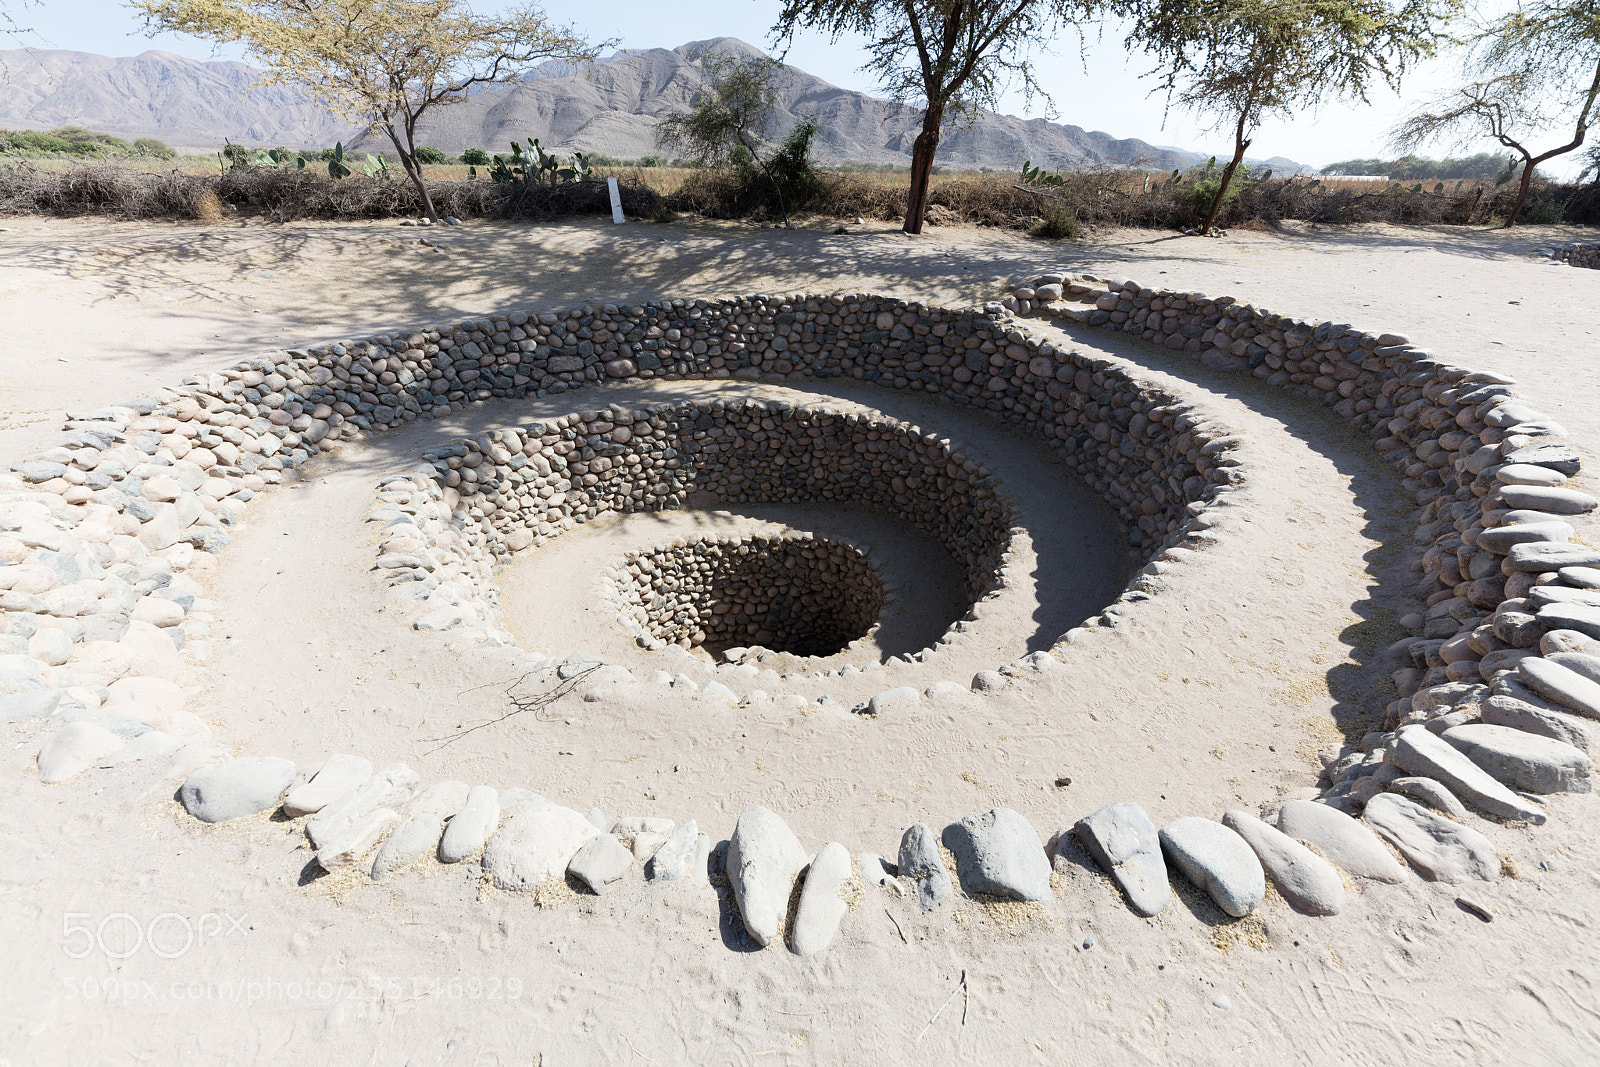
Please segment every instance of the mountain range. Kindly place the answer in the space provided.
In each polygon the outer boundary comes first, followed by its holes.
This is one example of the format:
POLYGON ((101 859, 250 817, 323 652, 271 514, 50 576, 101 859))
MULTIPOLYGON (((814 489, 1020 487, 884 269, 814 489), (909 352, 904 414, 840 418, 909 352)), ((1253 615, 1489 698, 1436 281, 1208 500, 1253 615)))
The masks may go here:
MULTIPOLYGON (((73 51, 0 50, 4 81, 0 97, 0 127, 35 129, 80 125, 126 137, 156 137, 183 149, 215 150, 225 138, 247 145, 319 148, 343 140, 348 146, 378 149, 387 145, 323 111, 292 86, 257 86, 261 72, 241 62, 193 60, 154 50, 129 58, 111 58, 73 51)), ((711 51, 758 56, 759 50, 735 38, 716 38, 674 48, 620 51, 582 70, 556 60, 526 72, 515 84, 494 86, 432 115, 422 126, 417 140, 456 155, 468 146, 503 152, 511 140, 536 136, 547 149, 588 151, 626 159, 658 154, 653 126, 661 116, 686 108, 707 83, 696 57, 711 51)), ((1098 164, 1141 165, 1164 170, 1192 165, 1202 154, 1068 125, 985 112, 944 132, 938 158, 945 167, 1015 169, 1024 159, 1051 169, 1098 164)), ((920 124, 915 110, 842 88, 787 65, 780 79, 778 129, 784 133, 806 115, 817 121, 814 157, 820 163, 906 164, 920 124)))

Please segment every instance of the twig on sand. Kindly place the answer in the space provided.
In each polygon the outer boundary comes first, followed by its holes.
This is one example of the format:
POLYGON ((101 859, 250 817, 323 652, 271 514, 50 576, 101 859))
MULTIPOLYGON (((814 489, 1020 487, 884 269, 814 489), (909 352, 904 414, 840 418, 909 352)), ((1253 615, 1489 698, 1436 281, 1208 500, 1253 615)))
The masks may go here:
POLYGON ((895 927, 898 933, 901 937, 903 943, 909 943, 898 922, 886 906, 885 912, 895 927))
MULTIPOLYGON (((430 751, 437 751, 479 730, 498 725, 512 717, 526 711, 538 711, 553 704, 573 691, 581 680, 598 668, 598 665, 582 671, 565 680, 559 682, 550 692, 529 698, 515 695, 517 689, 531 675, 539 672, 524 673, 506 687, 505 692, 511 703, 511 708, 500 715, 483 721, 446 736, 422 739, 427 742, 438 742, 438 746, 430 751)), ((487 684, 462 691, 459 695, 463 696, 498 683, 487 684)))
POLYGON ((631 1040, 624 1034, 624 1039, 633 1053, 648 1062, 653 1062, 653 1060, 649 1057, 640 1052, 633 1046, 631 1040))
MULTIPOLYGON (((957 993, 963 991, 966 987, 966 972, 963 968, 958 985, 936 1011, 932 1017, 919 1034, 913 1045, 919 1044, 922 1039, 942 1012, 954 998, 957 993)), ((966 1011, 964 1007, 963 1018, 964 1025, 966 1011)))

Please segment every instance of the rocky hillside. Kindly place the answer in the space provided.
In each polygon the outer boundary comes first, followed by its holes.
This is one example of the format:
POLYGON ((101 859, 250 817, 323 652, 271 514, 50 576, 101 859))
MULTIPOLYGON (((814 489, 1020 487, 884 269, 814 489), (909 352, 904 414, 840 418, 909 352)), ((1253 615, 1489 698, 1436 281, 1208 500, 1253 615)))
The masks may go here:
POLYGON ((46 129, 64 125, 80 125, 130 138, 153 136, 179 147, 210 150, 221 146, 225 137, 244 144, 309 146, 329 144, 353 132, 294 90, 281 87, 253 87, 261 72, 239 62, 201 62, 154 50, 129 58, 110 58, 71 50, 1 50, 0 128, 46 129))
MULTIPOLYGON (((259 74, 243 63, 195 61, 155 51, 122 60, 68 51, 0 51, 10 83, 0 98, 0 127, 42 128, 74 123, 128 137, 155 136, 182 147, 213 148, 227 136, 239 143, 314 147, 358 139, 358 133, 285 88, 251 88, 259 74)), ((707 50, 755 54, 755 48, 730 37, 664 49, 620 52, 582 73, 555 62, 532 72, 517 85, 478 94, 426 123, 422 140, 453 154, 473 145, 501 152, 512 138, 538 137, 545 146, 633 158, 656 152, 653 124, 663 115, 686 106, 705 82, 694 57, 707 50)), ((970 126, 948 129, 938 156, 946 167, 1012 169, 1026 159, 1052 168, 1099 162, 1140 163, 1165 170, 1195 162, 1197 154, 1061 124, 986 113, 970 126)), ((781 96, 783 127, 809 114, 819 123, 816 156, 821 162, 907 163, 918 126, 915 114, 868 95, 843 89, 789 66, 781 96)))

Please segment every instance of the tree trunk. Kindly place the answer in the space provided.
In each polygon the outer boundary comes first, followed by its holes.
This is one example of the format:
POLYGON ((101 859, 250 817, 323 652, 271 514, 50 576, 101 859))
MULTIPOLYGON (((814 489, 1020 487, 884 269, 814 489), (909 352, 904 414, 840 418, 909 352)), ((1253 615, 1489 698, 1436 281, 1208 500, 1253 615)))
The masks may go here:
POLYGON ((1224 169, 1219 188, 1199 231, 1202 235, 1210 233, 1234 174, 1251 143, 1244 135, 1244 129, 1247 113, 1242 113, 1236 126, 1235 151, 1233 157, 1224 169))
POLYGON ((942 111, 930 109, 924 115, 922 130, 914 141, 910 171, 910 185, 903 232, 914 235, 922 233, 928 200, 931 172, 939 139, 942 122, 942 111))
POLYGON ((790 228, 785 198, 783 196, 781 185, 766 161, 761 158, 755 147, 748 143, 742 132, 735 133, 738 140, 767 176, 777 196, 785 230, 790 228))
MULTIPOLYGON (((427 216, 434 225, 441 221, 422 176, 413 152, 409 152, 402 144, 392 125, 388 125, 386 131, 400 158, 402 167, 420 195, 427 216)), ((406 137, 410 139, 409 129, 406 137)))
POLYGON ((1525 155, 1523 173, 1519 185, 1517 198, 1502 228, 1509 229, 1515 225, 1523 208, 1530 188, 1532 176, 1535 170, 1535 164, 1525 155))
POLYGON ((1595 74, 1577 119, 1574 137, 1567 144, 1534 157, 1520 145, 1514 143, 1502 133, 1499 138, 1501 142, 1519 150, 1524 159, 1524 170, 1516 202, 1503 228, 1509 229, 1515 225, 1524 206, 1534 172, 1537 166, 1552 158, 1577 150, 1585 141, 1591 114, 1600 95, 1600 62, 1596 63, 1595 74))

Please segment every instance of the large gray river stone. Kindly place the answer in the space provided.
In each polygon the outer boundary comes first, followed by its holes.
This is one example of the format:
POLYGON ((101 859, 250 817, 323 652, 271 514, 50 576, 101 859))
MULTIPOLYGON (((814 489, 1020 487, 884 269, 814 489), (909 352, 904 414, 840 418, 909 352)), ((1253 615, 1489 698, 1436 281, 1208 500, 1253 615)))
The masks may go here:
POLYGON ((524 808, 509 818, 489 840, 483 850, 482 867, 499 889, 518 892, 532 891, 549 879, 563 877, 572 859, 588 841, 602 833, 582 813, 552 804, 541 808, 524 808))
POLYGON ((1493 844, 1481 833, 1392 793, 1383 793, 1371 799, 1363 812, 1366 821, 1401 852, 1425 878, 1454 884, 1474 879, 1493 881, 1499 876, 1501 864, 1493 844))
POLYGON ((415 797, 404 814, 404 819, 380 849, 373 866, 372 877, 378 881, 395 871, 411 865, 430 853, 436 853, 446 820, 460 811, 469 793, 467 783, 454 780, 447 780, 428 787, 415 797))
POLYGON ((798 955, 809 955, 825 949, 831 942, 848 907, 841 892, 852 876, 852 864, 849 851, 835 841, 824 846, 809 865, 796 909, 794 925, 790 933, 790 945, 798 955))
POLYGON ((1600 684, 1567 666, 1539 657, 1523 659, 1518 667, 1518 678, 1537 694, 1577 713, 1593 719, 1600 719, 1600 684))
POLYGON ((598 894, 603 892, 605 888, 623 877, 634 861, 633 853, 621 844, 616 837, 608 833, 601 833, 584 844, 573 857, 568 866, 568 873, 598 894))
POLYGON ((780 936, 787 918, 790 895, 799 872, 807 865, 808 857, 797 838, 781 817, 764 807, 752 806, 741 813, 729 842, 726 864, 727 873, 740 914, 751 937, 764 947, 780 936))
POLYGON ((644 871, 646 880, 651 882, 680 880, 688 874, 698 854, 699 832, 696 820, 689 820, 676 828, 648 861, 644 871))
POLYGON ((374 770, 373 764, 364 757, 347 754, 335 754, 328 759, 310 780, 292 790, 283 802, 286 815, 297 817, 314 814, 371 778, 374 770))
POLYGON ((1459 725, 1444 732, 1443 738, 1497 779, 1514 789, 1529 793, 1591 792, 1592 763, 1584 752, 1565 742, 1507 727, 1485 723, 1459 725))
POLYGON ((898 854, 898 868, 900 876, 913 881, 921 909, 926 910, 950 895, 952 884, 937 847, 937 842, 931 830, 924 824, 918 823, 908 828, 903 835, 898 854))
POLYGON ((1245 840, 1282 894, 1293 906, 1311 914, 1326 915, 1336 914, 1344 907, 1345 893, 1343 880, 1333 866, 1287 835, 1241 809, 1225 813, 1224 824, 1245 840))
POLYGON ((295 763, 285 759, 269 757, 244 757, 211 764, 190 774, 179 790, 180 800, 189 813, 204 822, 217 823, 266 811, 277 806, 279 799, 295 779, 295 763))
POLYGON ((971 815, 945 828, 943 841, 956 859, 958 875, 967 894, 984 894, 1026 902, 1045 903, 1051 899, 1050 864, 1039 836, 1027 819, 1012 809, 1002 807, 983 814, 971 815))
POLYGON ((1132 802, 1118 802, 1101 808, 1078 821, 1073 830, 1086 850, 1120 887, 1133 911, 1142 916, 1154 916, 1164 909, 1170 897, 1170 884, 1157 830, 1142 808, 1132 802))
POLYGON ((1518 796, 1440 737, 1421 726, 1411 726, 1398 731, 1394 756, 1395 764, 1412 774, 1433 778, 1445 784, 1458 798, 1488 814, 1540 824, 1546 821, 1545 813, 1518 796))
POLYGON ((47 784, 59 783, 74 777, 125 744, 126 739, 96 723, 77 721, 69 724, 51 735, 40 748, 36 757, 40 780, 47 784))
POLYGON ((460 862, 481 850, 499 823, 501 813, 498 790, 491 786, 479 785, 470 789, 461 808, 444 829, 438 849, 438 861, 448 864, 460 862))
POLYGON ((1199 817, 1185 817, 1173 821, 1161 829, 1159 837, 1168 860, 1194 884, 1205 891, 1222 910, 1235 917, 1247 916, 1259 905, 1265 894, 1265 873, 1254 852, 1241 836, 1219 823, 1199 817))
POLYGON ((1405 868, 1400 864, 1370 829, 1348 815, 1328 805, 1309 800, 1294 800, 1284 804, 1278 813, 1277 828, 1289 836, 1313 846, 1326 858, 1349 875, 1391 884, 1403 881, 1406 876, 1405 868))
POLYGON ((1591 755, 1600 752, 1600 723, 1570 713, 1556 707, 1533 703, 1505 695, 1492 695, 1480 705, 1480 715, 1483 722, 1512 728, 1565 742, 1591 755))

